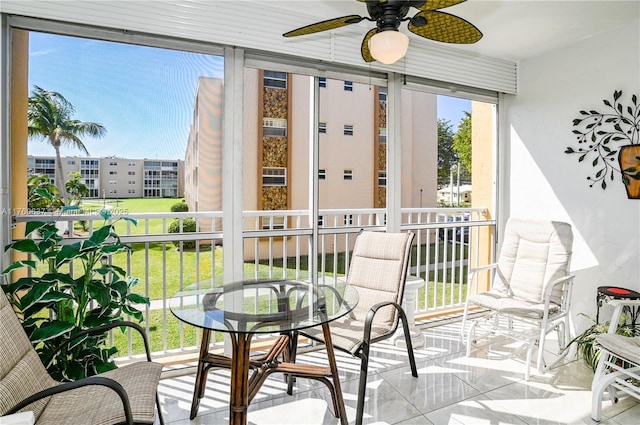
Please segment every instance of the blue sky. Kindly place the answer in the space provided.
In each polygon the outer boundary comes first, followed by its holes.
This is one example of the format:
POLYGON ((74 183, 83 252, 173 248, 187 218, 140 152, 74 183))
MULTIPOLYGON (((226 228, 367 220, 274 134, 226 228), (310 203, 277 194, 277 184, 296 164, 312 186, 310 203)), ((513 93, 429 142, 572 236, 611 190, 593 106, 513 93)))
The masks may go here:
MULTIPOLYGON (((37 85, 47 90, 59 92, 76 107, 75 119, 100 123, 106 127, 107 135, 101 139, 85 138, 84 143, 92 157, 101 157, 114 155, 131 158, 183 159, 192 118, 193 105, 198 76, 223 78, 223 59, 215 56, 32 32, 30 36, 29 93, 37 85)), ((438 116, 452 122, 455 131, 465 109, 470 110, 469 100, 438 96, 438 116)), ((29 143, 29 154, 54 156, 54 150, 45 142, 32 139, 29 143)), ((80 151, 73 149, 62 149, 62 156, 82 155, 80 151)))

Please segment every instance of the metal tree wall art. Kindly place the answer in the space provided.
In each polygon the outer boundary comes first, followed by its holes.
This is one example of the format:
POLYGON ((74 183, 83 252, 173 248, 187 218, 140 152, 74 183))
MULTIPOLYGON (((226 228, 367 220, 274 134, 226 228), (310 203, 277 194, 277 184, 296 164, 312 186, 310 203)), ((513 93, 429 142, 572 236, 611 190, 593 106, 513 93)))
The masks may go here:
POLYGON ((587 177, 590 188, 597 184, 603 189, 607 189, 607 180, 614 181, 618 173, 626 187, 628 198, 640 199, 640 104, 636 95, 632 95, 630 104, 626 106, 620 101, 623 91, 614 91, 612 102, 606 99, 602 101, 605 107, 604 113, 596 110, 580 110, 579 117, 573 120, 574 133, 577 137, 578 148, 574 148, 570 146, 565 149, 565 154, 578 154, 578 162, 589 161, 595 170, 593 174, 587 177))

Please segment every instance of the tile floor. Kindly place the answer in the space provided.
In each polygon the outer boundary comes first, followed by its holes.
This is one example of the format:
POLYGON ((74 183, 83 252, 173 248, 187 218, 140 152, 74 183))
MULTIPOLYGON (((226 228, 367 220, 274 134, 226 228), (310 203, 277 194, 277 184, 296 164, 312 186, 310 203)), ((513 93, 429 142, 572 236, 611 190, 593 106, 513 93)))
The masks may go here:
MULTIPOLYGON (((419 375, 417 379, 411 376, 405 351, 386 341, 375 344, 372 349, 365 407, 364 423, 372 425, 511 424, 596 424, 590 417, 592 372, 573 353, 569 354, 562 365, 544 375, 533 375, 529 382, 524 381, 524 350, 516 343, 503 339, 480 342, 468 358, 459 339, 459 324, 454 323, 423 329, 427 345, 415 350, 419 375)), ((265 383, 249 408, 248 424, 303 424, 307 425, 340 424, 333 414, 328 389, 318 382, 298 379, 293 396, 288 396, 282 376, 274 374, 265 383)), ((195 375, 191 374, 162 380, 159 391, 166 425, 228 424, 229 374, 228 370, 211 370, 207 388, 195 420, 188 420, 195 375)), ((338 365, 349 422, 354 424, 358 382, 359 360, 338 352, 338 365)), ((640 425, 640 403, 628 398, 615 405, 605 401, 601 425, 640 425)), ((325 352, 321 350, 299 355, 299 362, 326 364, 325 352)))

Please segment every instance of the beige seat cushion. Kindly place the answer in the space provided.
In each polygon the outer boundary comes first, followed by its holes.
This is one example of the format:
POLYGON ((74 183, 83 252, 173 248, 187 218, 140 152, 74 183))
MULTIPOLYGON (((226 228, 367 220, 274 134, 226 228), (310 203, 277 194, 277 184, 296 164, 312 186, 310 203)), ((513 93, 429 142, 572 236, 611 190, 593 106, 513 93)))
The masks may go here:
MULTIPOLYGON (((88 386, 69 391, 53 396, 36 423, 45 425, 103 425, 125 423, 125 417, 121 400, 113 390, 102 386, 88 386)), ((98 375, 116 380, 124 387, 128 396, 134 418, 136 423, 153 423, 155 415, 155 401, 156 389, 162 369, 162 364, 143 361, 132 364, 98 375)))
MULTIPOLYGON (((522 300, 511 297, 505 297, 504 294, 494 291, 491 291, 475 295, 470 297, 470 303, 501 313, 524 317, 538 318, 542 318, 544 314, 544 303, 539 303, 522 300)), ((552 315, 556 312, 561 308, 556 304, 549 304, 549 315, 552 315)))
POLYGON ((621 335, 608 333, 599 335, 596 338, 597 343, 605 349, 616 356, 634 363, 640 367, 640 337, 629 337, 621 335))

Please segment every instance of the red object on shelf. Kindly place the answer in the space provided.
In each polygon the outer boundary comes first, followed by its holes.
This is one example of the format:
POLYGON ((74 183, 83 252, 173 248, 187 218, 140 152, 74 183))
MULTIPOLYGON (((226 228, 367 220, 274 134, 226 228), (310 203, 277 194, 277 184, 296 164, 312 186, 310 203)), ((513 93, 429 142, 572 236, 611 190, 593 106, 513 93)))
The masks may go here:
POLYGON ((615 294, 625 295, 630 294, 630 291, 626 289, 620 288, 609 288, 608 291, 615 294))

